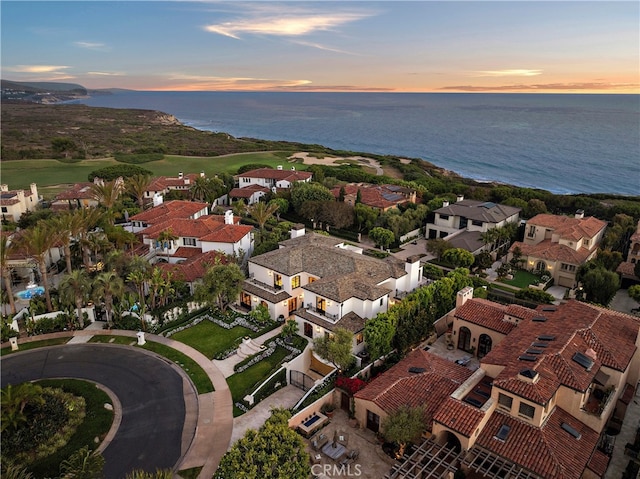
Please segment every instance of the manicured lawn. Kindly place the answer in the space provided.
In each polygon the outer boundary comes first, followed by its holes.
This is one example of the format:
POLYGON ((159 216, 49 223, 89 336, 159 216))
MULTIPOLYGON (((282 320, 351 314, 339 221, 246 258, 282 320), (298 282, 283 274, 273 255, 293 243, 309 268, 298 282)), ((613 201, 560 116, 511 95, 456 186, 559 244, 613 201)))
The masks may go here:
MULTIPOLYGON (((19 344, 19 349, 15 352, 28 350, 43 347, 55 345, 65 344, 69 341, 70 337, 61 338, 51 339, 39 341, 30 342, 30 343, 19 344)), ((1 348, 0 353, 1 356, 12 353, 11 347, 1 348)))
POLYGON ((66 445, 59 449, 56 453, 37 462, 30 469, 38 477, 58 477, 60 463, 72 454, 86 445, 95 450, 97 446, 93 439, 98 436, 102 441, 109 430, 113 421, 113 412, 104 408, 105 403, 111 403, 109 396, 94 384, 90 382, 73 379, 65 379, 63 380, 40 380, 37 384, 47 387, 60 388, 75 395, 84 397, 86 402, 86 415, 84 420, 66 445))
MULTIPOLYGON (((261 382, 267 379, 279 367, 281 362, 290 352, 282 347, 277 347, 275 352, 269 357, 261 361, 242 372, 234 374, 227 378, 227 383, 231 391, 233 402, 239 401, 255 387, 261 382)), ((234 418, 244 413, 238 409, 234 406, 234 418)))
MULTIPOLYGON (((34 182, 40 187, 88 181, 88 174, 97 169, 118 164, 113 158, 83 160, 76 163, 63 163, 57 160, 19 160, 3 162, 2 167, 3 183, 7 183, 12 189, 21 188, 28 188, 30 183, 34 182)), ((191 157, 167 155, 164 159, 138 165, 149 170, 156 176, 176 176, 180 170, 186 173, 198 173, 203 170, 208 176, 223 172, 236 173, 240 166, 251 163, 257 163, 266 164, 275 168, 279 165, 289 169, 292 165, 285 160, 292 152, 262 152, 258 153, 244 153, 218 157, 191 157)), ((305 165, 296 164, 296 169, 306 169, 305 165)))
POLYGON ((514 276, 512 280, 502 279, 501 282, 522 289, 529 287, 529 285, 538 283, 539 277, 527 271, 521 270, 516 270, 514 276))
POLYGON ((248 329, 240 326, 237 326, 229 330, 223 328, 210 321, 206 320, 196 325, 182 331, 171 336, 171 339, 182 342, 190 346, 199 351, 207 357, 213 359, 216 354, 230 348, 239 337, 250 336, 255 337, 255 333, 248 329))

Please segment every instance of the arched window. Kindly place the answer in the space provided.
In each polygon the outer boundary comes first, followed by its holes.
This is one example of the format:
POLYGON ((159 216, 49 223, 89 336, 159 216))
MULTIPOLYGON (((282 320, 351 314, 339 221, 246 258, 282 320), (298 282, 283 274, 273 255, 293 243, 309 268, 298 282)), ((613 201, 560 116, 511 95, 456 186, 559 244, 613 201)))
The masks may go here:
POLYGON ((478 349, 478 358, 482 358, 491 351, 492 347, 492 340, 490 336, 486 334, 482 334, 479 336, 478 349))
POLYGON ((535 270, 541 273, 546 272, 547 268, 547 266, 545 262, 543 261, 538 261, 536 264, 535 270))
POLYGON ((471 338, 471 334, 470 330, 466 327, 462 327, 459 329, 458 344, 458 348, 465 351, 469 351, 470 349, 471 338))

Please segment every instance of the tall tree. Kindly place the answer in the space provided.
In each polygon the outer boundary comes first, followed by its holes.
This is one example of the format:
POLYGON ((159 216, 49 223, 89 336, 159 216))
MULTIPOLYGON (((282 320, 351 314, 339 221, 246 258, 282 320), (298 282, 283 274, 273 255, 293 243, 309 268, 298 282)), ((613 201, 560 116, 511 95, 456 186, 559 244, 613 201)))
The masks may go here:
POLYGON ((608 306, 611 301, 620 287, 620 278, 616 272, 609 271, 601 267, 588 270, 582 277, 581 282, 585 292, 588 301, 604 306, 608 306))
POLYGON ((45 223, 41 223, 32 228, 23 231, 16 241, 16 247, 18 248, 37 263, 42 280, 45 296, 46 305, 48 312, 52 310, 48 273, 46 261, 49 251, 53 246, 56 240, 56 236, 49 225, 45 223))
POLYGON ((399 444, 400 449, 397 453, 400 458, 403 454, 407 443, 416 442, 420 439, 422 433, 427 429, 425 419, 425 410, 424 406, 413 407, 405 406, 401 406, 388 415, 382 422, 381 426, 383 437, 389 442, 395 442, 399 444))
POLYGON ((124 283, 121 277, 111 270, 98 274, 93 283, 93 295, 98 300, 103 300, 105 304, 106 316, 109 327, 111 327, 113 323, 113 318, 112 318, 114 299, 118 299, 124 294, 124 283))
POLYGON ((267 203, 260 201, 247 207, 247 213, 257 221, 261 231, 263 231, 266 223, 274 214, 279 208, 278 204, 267 203))
POLYGON ((230 263, 226 264, 217 264, 209 267, 202 279, 202 282, 196 287, 195 296, 197 300, 208 304, 211 306, 217 306, 221 311, 225 311, 232 302, 236 300, 242 290, 243 283, 245 278, 239 266, 235 263, 230 263))
POLYGON ((442 260, 452 265, 456 268, 462 267, 463 268, 469 268, 473 263, 475 259, 472 253, 468 251, 461 248, 451 248, 443 253, 442 260))
POLYGON ((119 178, 110 182, 96 183, 91 184, 91 192, 92 198, 105 208, 108 222, 113 225, 114 217, 114 209, 120 196, 123 192, 125 188, 123 178, 119 178))
POLYGON ((125 182, 125 190, 136 200, 140 210, 144 210, 145 203, 144 202, 146 193, 154 179, 149 175, 138 174, 130 177, 125 182))
POLYGON ((11 244, 9 241, 7 236, 2 235, 0 238, 0 266, 3 280, 9 303, 11 314, 15 314, 16 310, 14 298, 12 290, 12 285, 11 270, 7 262, 11 249, 11 244))
POLYGON ((396 331, 395 322, 395 317, 391 312, 379 313, 374 317, 365 322, 364 333, 364 338, 371 358, 374 360, 391 351, 393 338, 396 331))
POLYGON ((314 351, 322 358, 332 363, 337 368, 343 371, 348 370, 355 360, 354 356, 352 355, 353 333, 345 328, 337 327, 332 334, 324 336, 314 339, 314 351))
POLYGON ((289 201, 285 198, 277 197, 270 200, 268 204, 277 206, 277 208, 274 212, 276 215, 278 221, 280 221, 280 215, 288 213, 289 207, 289 201))
POLYGON ((369 232, 369 236, 382 250, 387 249, 390 244, 396 239, 393 232, 387 229, 380 227, 375 227, 369 232))
POLYGON ((86 270, 80 269, 82 270, 75 270, 64 276, 59 286, 61 296, 67 301, 71 303, 75 303, 77 313, 77 317, 81 328, 84 328, 84 320, 82 312, 82 306, 85 300, 88 296, 91 290, 91 281, 86 270))

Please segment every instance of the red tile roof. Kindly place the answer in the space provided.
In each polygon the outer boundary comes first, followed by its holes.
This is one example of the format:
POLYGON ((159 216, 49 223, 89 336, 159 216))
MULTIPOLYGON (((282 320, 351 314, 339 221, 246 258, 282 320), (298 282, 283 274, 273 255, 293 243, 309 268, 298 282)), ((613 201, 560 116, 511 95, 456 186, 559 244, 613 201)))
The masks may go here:
POLYGON ((344 188, 346 195, 351 195, 356 196, 359 190, 362 204, 375 208, 384 209, 408 202, 410 201, 410 196, 413 191, 409 189, 395 185, 349 184, 342 187, 334 187, 331 191, 336 198, 339 197, 341 188, 344 188))
POLYGON ((593 454, 587 466, 590 470, 594 472, 600 477, 604 477, 609 464, 610 459, 611 458, 601 451, 596 449, 593 454))
POLYGON ((476 444, 525 468, 547 479, 579 479, 591 459, 599 439, 598 433, 576 419, 563 409, 556 407, 542 427, 538 428, 499 411, 495 411, 479 436, 476 444), (495 437, 503 424, 509 426, 510 430, 506 440, 502 441, 495 437), (560 426, 564 423, 570 425, 582 436, 578 440, 560 426))
POLYGON ((258 169, 252 170, 237 175, 238 178, 257 178, 272 179, 277 181, 281 181, 285 180, 290 182, 305 181, 312 177, 312 173, 304 171, 290 170, 281 169, 281 170, 269 168, 262 168, 258 169))
POLYGON ((442 424, 450 429, 458 432, 467 437, 471 436, 482 420, 485 416, 485 412, 478 408, 454 398, 448 397, 434 415, 433 420, 442 424))
POLYGON ((257 184, 253 184, 248 186, 240 188, 233 188, 229 193, 229 197, 234 198, 248 198, 257 192, 269 193, 270 189, 266 187, 257 184))
POLYGON ((163 191, 169 189, 175 189, 179 188, 183 189, 187 189, 192 186, 199 174, 185 174, 182 178, 161 176, 154 179, 147 189, 147 191, 154 192, 163 191), (180 188, 185 187, 187 188, 180 188))
POLYGON ((203 277, 208 267, 219 262, 225 264, 229 261, 224 254, 217 251, 210 251, 203 254, 199 249, 193 248, 180 248, 178 250, 191 249, 199 254, 190 257, 185 261, 179 264, 159 263, 156 266, 160 267, 164 272, 171 272, 174 278, 188 282, 192 282, 203 277))
POLYGON ((572 239, 576 242, 582 238, 591 238, 598 234, 603 229, 607 226, 607 223, 594 217, 578 218, 548 214, 539 214, 527 221, 527 224, 544 227, 553 230, 554 234, 558 234, 564 239, 572 239))
POLYGON ((130 219, 134 221, 140 221, 149 224, 157 223, 159 221, 163 221, 174 218, 190 218, 197 213, 208 206, 206 203, 194 202, 183 200, 174 200, 166 202, 147 210, 134 215, 130 219))
POLYGON ((375 379, 363 389, 357 392, 353 397, 374 402, 385 411, 389 413, 404 405, 413 406, 426 405, 426 412, 427 424, 431 425, 431 419, 433 415, 449 395, 453 393, 460 385, 473 374, 469 369, 418 348, 410 353, 401 361, 375 379), (424 372, 417 373, 409 372, 412 367, 423 368, 424 372))
POLYGON ((505 367, 494 380, 494 386, 510 391, 538 404, 546 404, 561 384, 578 391, 585 391, 593 380, 601 365, 621 371, 626 370, 636 349, 635 343, 640 327, 640 319, 631 316, 577 301, 571 300, 550 311, 543 311, 543 307, 538 308, 537 314, 545 317, 546 321, 525 320, 509 335, 508 339, 495 346, 491 352, 480 361, 484 364, 500 365, 505 367), (593 366, 588 370, 572 359, 577 352, 595 355, 593 366), (532 369, 540 375, 536 383, 520 380, 518 374, 525 369, 532 369), (539 349, 541 353, 530 355, 531 361, 520 359, 531 348, 539 349), (547 348, 535 348, 533 342, 545 342, 547 348), (555 338, 550 341, 542 341, 538 339, 542 334, 555 338))
POLYGON ((531 256, 545 260, 552 261, 558 261, 575 265, 579 265, 587 261, 590 255, 594 254, 596 250, 590 250, 584 247, 577 250, 577 251, 566 245, 554 242, 549 239, 535 244, 526 244, 522 242, 514 242, 508 251, 512 252, 519 247, 523 256, 531 256))
POLYGON ((535 311, 518 305, 512 305, 508 306, 478 298, 474 298, 469 300, 455 311, 456 317, 465 321, 476 324, 501 333, 508 334, 517 326, 515 322, 506 321, 505 316, 509 316, 521 319, 530 319, 537 315, 535 311))
POLYGON ((628 383, 626 383, 625 388, 622 394, 619 399, 621 402, 627 405, 631 402, 635 393, 635 387, 628 383))
POLYGON ((55 197, 55 201, 62 200, 87 199, 92 199, 93 195, 91 189, 93 183, 89 182, 83 182, 81 183, 77 183, 70 188, 60 193, 55 197))
POLYGON ((144 229, 142 232, 145 238, 155 239, 160 233, 170 230, 177 237, 183 237, 196 238, 208 242, 213 242, 236 243, 252 231, 253 226, 235 224, 231 225, 224 224, 224 216, 220 215, 207 215, 194 219, 188 219, 180 218, 163 221, 144 229))

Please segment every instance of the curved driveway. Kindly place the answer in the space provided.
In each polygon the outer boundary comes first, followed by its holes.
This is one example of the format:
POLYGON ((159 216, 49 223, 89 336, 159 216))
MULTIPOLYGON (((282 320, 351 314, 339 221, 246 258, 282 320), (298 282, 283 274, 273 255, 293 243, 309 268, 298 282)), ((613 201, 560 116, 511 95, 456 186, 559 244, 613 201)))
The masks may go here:
MULTIPOLYGON (((1 386, 44 378, 70 377, 90 380, 108 387, 119 399, 122 409, 122 419, 116 435, 103 452, 106 462, 104 472, 106 478, 120 479, 133 469, 143 469, 151 472, 158 468, 173 468, 181 457, 181 448, 185 418, 185 406, 182 377, 170 363, 137 349, 112 345, 67 345, 43 348, 12 354, 1 359, 1 386), (113 348, 118 348, 116 356, 113 348)), ((184 431, 192 436, 194 431, 184 431)))

